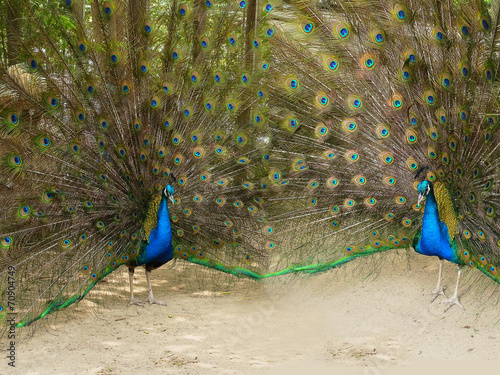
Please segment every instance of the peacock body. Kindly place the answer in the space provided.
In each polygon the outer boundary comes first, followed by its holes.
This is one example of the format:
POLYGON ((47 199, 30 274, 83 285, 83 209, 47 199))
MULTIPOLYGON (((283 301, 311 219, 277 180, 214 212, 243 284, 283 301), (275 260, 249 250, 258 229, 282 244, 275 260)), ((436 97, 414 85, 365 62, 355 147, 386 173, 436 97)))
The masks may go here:
POLYGON ((130 267, 131 303, 136 303, 133 293, 132 278, 135 267, 144 265, 148 279, 149 303, 155 303, 151 289, 150 272, 173 259, 181 259, 239 276, 260 278, 267 269, 268 253, 260 246, 258 213, 262 201, 255 186, 263 174, 259 138, 267 136, 263 125, 266 99, 261 90, 266 69, 254 20, 255 8, 248 9, 246 1, 229 1, 220 3, 134 0, 108 1, 55 1, 49 9, 43 1, 4 1, 8 48, 2 51, 0 67, 0 201, 3 208, 0 220, 1 255, 0 262, 2 316, 15 311, 17 326, 28 325, 50 313, 69 306, 85 297, 95 285, 121 265, 130 267))
MULTIPOLYGON (((279 248, 281 265, 297 272, 315 273, 339 266, 354 259, 396 248, 411 248, 423 255, 438 257, 459 265, 459 276, 462 265, 473 266, 498 283, 498 266, 500 251, 500 224, 498 217, 500 206, 499 88, 497 75, 499 67, 499 2, 465 1, 448 2, 420 1, 382 1, 289 1, 283 8, 290 12, 273 24, 268 33, 274 59, 270 84, 270 122, 274 123, 269 154, 269 177, 271 189, 278 193, 267 200, 268 230, 274 250, 279 248)), ((435 295, 443 294, 441 269, 435 295)), ((448 302, 459 304, 456 292, 448 302)))

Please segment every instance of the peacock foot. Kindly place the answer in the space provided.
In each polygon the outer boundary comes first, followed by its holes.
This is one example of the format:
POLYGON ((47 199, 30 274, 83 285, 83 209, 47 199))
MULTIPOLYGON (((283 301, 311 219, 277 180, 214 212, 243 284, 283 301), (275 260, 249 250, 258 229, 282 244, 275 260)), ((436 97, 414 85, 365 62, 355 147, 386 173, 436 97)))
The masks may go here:
POLYGON ((145 302, 147 302, 151 305, 152 304, 157 304, 162 306, 166 306, 166 303, 163 301, 154 299, 154 298, 149 297, 145 302))
POLYGON ((448 298, 444 292, 445 288, 441 286, 432 291, 424 294, 428 295, 432 295, 433 296, 431 299, 430 303, 434 302, 439 296, 439 295, 443 295, 446 298, 448 298))
POLYGON ((454 296, 446 300, 442 301, 439 302, 442 303, 448 303, 449 305, 445 308, 444 312, 447 312, 453 305, 457 305, 463 309, 464 309, 463 305, 460 302, 457 295, 454 295, 454 296))
POLYGON ((139 306, 144 307, 145 303, 145 302, 140 301, 134 298, 132 298, 129 303, 129 305, 135 305, 139 306))

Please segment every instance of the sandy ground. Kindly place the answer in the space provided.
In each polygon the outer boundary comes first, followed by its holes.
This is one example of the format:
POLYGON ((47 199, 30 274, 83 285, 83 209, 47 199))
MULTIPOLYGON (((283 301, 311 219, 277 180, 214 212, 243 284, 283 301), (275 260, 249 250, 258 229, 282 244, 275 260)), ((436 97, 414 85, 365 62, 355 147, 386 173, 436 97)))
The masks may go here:
MULTIPOLYGON (((168 266, 153 272, 155 297, 167 301, 167 306, 128 306, 126 270, 104 285, 94 296, 113 290, 106 307, 96 309, 82 303, 68 315, 60 314, 35 332, 34 336, 16 344, 16 369, 8 368, 6 359, 0 359, 0 373, 41 374, 362 374, 396 374, 411 371, 433 373, 451 370, 456 374, 498 369, 500 364, 500 293, 484 278, 477 284, 477 272, 466 272, 461 300, 466 309, 454 307, 444 314, 444 305, 438 303, 443 297, 430 304, 430 296, 423 294, 434 288, 437 278, 438 260, 404 252, 366 260, 355 261, 340 269, 313 277, 286 279, 279 282, 259 283, 231 278, 221 280, 216 286, 203 283, 198 266, 168 266)), ((456 276, 455 266, 446 263, 444 270, 444 282, 450 295, 453 290, 456 276)), ((136 275, 138 298, 146 299, 145 276, 141 269, 136 275)))

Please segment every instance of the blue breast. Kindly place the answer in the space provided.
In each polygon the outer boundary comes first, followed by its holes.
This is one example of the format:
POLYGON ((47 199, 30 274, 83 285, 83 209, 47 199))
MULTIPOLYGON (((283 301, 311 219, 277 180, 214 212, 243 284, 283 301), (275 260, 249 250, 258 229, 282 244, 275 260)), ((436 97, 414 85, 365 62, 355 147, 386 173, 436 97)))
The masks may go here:
POLYGON ((414 245, 415 251, 421 254, 429 256, 437 256, 447 260, 453 263, 461 263, 456 255, 456 245, 455 241, 451 242, 448 229, 445 223, 440 220, 437 203, 432 191, 427 197, 426 202, 422 228, 421 233, 417 236, 418 242, 414 245))
POLYGON ((173 257, 172 235, 169 214, 166 197, 162 197, 158 213, 157 221, 157 225, 151 232, 148 241, 142 241, 139 253, 138 265, 152 264, 154 267, 158 267, 170 261, 173 257))
POLYGON ((148 245, 142 251, 141 262, 144 264, 149 264, 154 263, 159 265, 169 262, 173 257, 173 247, 171 242, 172 238, 171 230, 167 232, 158 230, 158 228, 154 228, 151 232, 148 245))

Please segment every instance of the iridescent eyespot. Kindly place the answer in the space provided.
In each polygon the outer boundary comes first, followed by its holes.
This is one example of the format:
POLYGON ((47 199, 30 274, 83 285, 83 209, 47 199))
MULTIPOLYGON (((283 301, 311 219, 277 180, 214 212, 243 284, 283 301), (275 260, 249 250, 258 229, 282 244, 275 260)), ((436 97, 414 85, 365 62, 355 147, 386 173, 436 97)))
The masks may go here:
POLYGON ((103 2, 103 10, 106 15, 109 16, 113 13, 114 9, 114 7, 109 2, 105 2, 104 4, 103 2))
POLYGON ((87 49, 87 46, 85 42, 83 41, 79 41, 78 43, 77 41, 78 49, 80 52, 85 53, 87 49))
POLYGON ((297 129, 299 125, 298 121, 294 118, 287 118, 285 125, 286 127, 289 131, 293 131, 297 129))
POLYGON ((28 62, 29 70, 32 72, 36 72, 38 69, 38 63, 36 59, 32 57, 30 57, 29 59, 28 57, 28 62))
POLYGON ((436 39, 439 43, 443 42, 445 40, 445 36, 444 32, 440 27, 436 27, 433 31, 433 34, 436 39))
POLYGON ((386 125, 382 124, 378 124, 376 128, 376 133, 379 139, 380 138, 386 138, 388 137, 390 133, 389 129, 386 125))
POLYGON ((322 122, 315 127, 315 133, 317 137, 322 137, 327 135, 329 131, 329 130, 322 122))
POLYGON ((381 162, 386 165, 391 165, 394 161, 394 157, 392 153, 387 151, 382 151, 384 152, 379 153, 378 157, 381 162))
POLYGON ((148 64, 146 61, 142 61, 139 65, 140 72, 143 74, 146 74, 147 73, 149 69, 148 64))
POLYGON ((428 130, 428 134, 431 139, 433 140, 437 140, 439 136, 439 134, 437 128, 433 127, 430 127, 428 130))
POLYGON ((349 198, 345 199, 343 204, 345 208, 351 208, 355 205, 355 201, 352 199, 349 198))
POLYGON ((485 191, 487 191, 491 190, 494 184, 493 185, 493 180, 488 180, 490 181, 487 181, 483 187, 484 192, 485 191))
POLYGON ((372 54, 368 53, 362 56, 361 63, 362 67, 368 70, 370 70, 374 68, 376 64, 376 62, 375 58, 372 54))
POLYGON ((231 101, 226 104, 226 106, 227 110, 232 112, 232 111, 236 110, 236 103, 233 101, 231 101))
POLYGON ((417 135, 416 131, 412 129, 408 129, 405 134, 406 136, 406 141, 410 144, 414 144, 417 140, 417 135))
POLYGON ((494 81, 494 71, 492 66, 490 65, 489 65, 485 68, 484 73, 486 80, 491 82, 494 81))
POLYGON ((401 69, 401 75, 404 81, 409 81, 411 77, 411 72, 409 68, 409 67, 406 66, 401 69))
POLYGON ((338 61, 335 57, 331 56, 324 59, 324 66, 330 71, 335 71, 337 70, 339 66, 339 62, 338 61))
POLYGON ((180 4, 179 9, 179 13, 182 17, 185 16, 186 16, 187 12, 187 5, 185 4, 180 4))
POLYGON ((427 89, 429 90, 425 90, 424 95, 424 99, 428 105, 433 106, 431 105, 435 105, 437 100, 435 92, 433 90, 427 89))
POLYGON ((491 27, 491 19, 489 15, 490 14, 486 14, 482 16, 480 22, 482 28, 485 32, 489 32, 491 27))
POLYGON ((399 205, 402 205, 406 203, 406 198, 402 196, 399 196, 395 197, 395 203, 399 205))
POLYGON ((329 104, 329 100, 327 96, 323 93, 318 93, 315 98, 315 104, 320 108, 325 107, 329 104))
POLYGON ((299 82, 297 78, 293 76, 289 76, 291 77, 287 77, 284 83, 286 88, 293 91, 297 89, 299 86, 299 82))
POLYGON ((402 95, 396 93, 391 96, 391 100, 390 103, 393 108, 399 110, 397 109, 401 109, 403 106, 403 99, 402 95))
POLYGON ((205 49, 209 47, 209 39, 206 37, 202 37, 200 41, 201 47, 205 49))
POLYGON ((385 34, 383 30, 375 29, 371 31, 371 37, 373 42, 378 45, 382 45, 385 41, 385 34))
POLYGON ((57 108, 59 104, 59 100, 54 96, 50 96, 47 101, 49 105, 53 108, 57 108))
POLYGON ((326 186, 330 188, 334 188, 334 187, 338 186, 339 182, 339 180, 335 177, 329 177, 326 182, 326 186))
POLYGON ((356 151, 352 150, 350 150, 346 152, 344 156, 347 161, 350 162, 355 162, 359 160, 359 155, 356 151))
POLYGON ((154 109, 154 108, 158 108, 160 104, 160 102, 159 98, 155 96, 155 97, 152 98, 150 102, 150 107, 154 109))
MULTIPOLYGON (((364 203, 366 206, 371 207, 375 205, 377 201, 376 200, 376 199, 372 197, 368 197, 364 199, 364 203)), ((374 236, 376 236, 377 235, 377 231, 375 231, 371 234, 374 236)))
POLYGON ((409 157, 405 162, 405 163, 410 170, 413 171, 418 170, 418 164, 416 160, 413 157, 409 157))
POLYGON ((462 60, 460 71, 461 69, 462 76, 465 78, 470 78, 471 68, 469 63, 467 62, 469 61, 464 60, 463 62, 462 60))
POLYGON ((361 186, 366 184, 367 182, 367 180, 365 176, 361 175, 356 175, 352 180, 356 185, 361 186))
POLYGON ((307 21, 303 21, 301 24, 301 31, 305 33, 305 34, 309 34, 313 31, 314 27, 314 26, 311 22, 307 21))
POLYGON ((361 108, 362 106, 362 101, 360 97, 356 96, 350 96, 348 99, 348 104, 350 108, 356 110, 361 108))
POLYGON ((350 33, 350 32, 349 28, 347 24, 343 22, 339 22, 335 25, 335 29, 334 29, 336 33, 341 39, 345 39, 349 37, 350 33))

